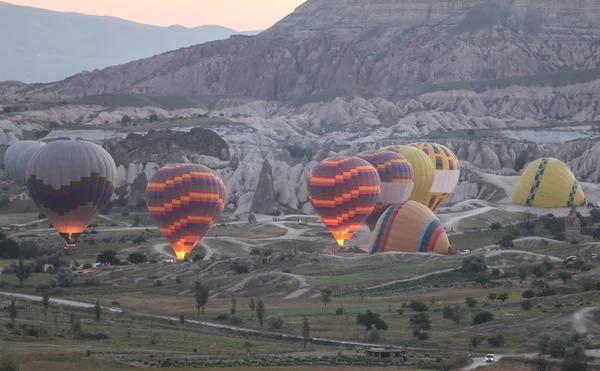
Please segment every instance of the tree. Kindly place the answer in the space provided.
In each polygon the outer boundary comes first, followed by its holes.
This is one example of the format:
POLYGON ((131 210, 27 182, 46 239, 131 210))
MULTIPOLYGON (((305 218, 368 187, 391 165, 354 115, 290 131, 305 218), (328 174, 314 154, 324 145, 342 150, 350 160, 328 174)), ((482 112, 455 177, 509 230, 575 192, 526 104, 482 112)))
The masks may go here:
POLYGON ((250 300, 249 304, 248 304, 250 311, 251 318, 255 317, 254 316, 254 312, 256 308, 256 306, 253 296, 250 300))
POLYGON ((409 319, 409 323, 411 327, 414 337, 421 338, 423 333, 431 328, 431 322, 428 314, 423 312, 422 313, 418 313, 414 315, 409 319))
POLYGON ((135 252, 128 255, 128 261, 133 264, 141 264, 146 262, 148 260, 147 259, 146 255, 140 252, 135 252))
POLYGON ((19 287, 22 287, 24 281, 30 277, 33 271, 33 269, 31 265, 27 263, 20 259, 16 265, 15 263, 11 264, 11 268, 14 272, 20 283, 19 287))
POLYGON ((527 277, 527 272, 524 268, 520 268, 519 271, 518 275, 521 280, 525 280, 527 277))
POLYGON ((466 305, 471 308, 474 308, 477 304, 477 300, 475 298, 471 297, 467 297, 465 300, 466 305))
POLYGON ((586 371, 590 369, 588 364, 585 360, 585 358, 577 357, 566 357, 563 361, 561 365, 560 371, 586 371))
POLYGON ((502 292, 504 293, 499 294, 498 299, 502 301, 503 302, 507 300, 508 300, 509 297, 507 293, 506 292, 502 292))
POLYGON ((304 345, 304 349, 306 349, 307 345, 310 340, 310 326, 309 319, 306 317, 304 317, 303 320, 303 325, 302 334, 304 345))
POLYGON ((196 281, 194 286, 195 292, 195 298, 197 311, 197 315, 204 314, 204 310, 206 305, 208 301, 209 292, 209 288, 201 283, 201 281, 196 281))
POLYGON ((106 250, 104 251, 98 255, 96 260, 97 262, 102 264, 119 265, 120 261, 117 256, 117 252, 116 252, 112 250, 106 250))
POLYGON ((428 310, 428 306, 423 302, 419 301, 415 301, 413 300, 408 306, 410 309, 416 312, 427 312, 428 310))
POLYGON ((48 315, 47 314, 47 312, 49 305, 49 296, 48 292, 45 291, 43 294, 42 298, 42 302, 44 310, 44 316, 48 315))
POLYGON ((149 122, 157 122, 159 119, 157 114, 151 114, 149 117, 149 122))
POLYGON ((63 267, 64 268, 60 268, 54 276, 54 278, 58 284, 59 287, 70 287, 72 284, 75 278, 73 271, 69 268, 63 267))
POLYGON ((367 311, 363 313, 359 313, 357 316, 357 324, 361 324, 361 325, 365 326, 366 331, 372 330, 370 328, 375 328, 377 330, 387 330, 388 326, 386 322, 382 319, 380 314, 372 312, 371 310, 367 310, 367 311))
POLYGON ((499 296, 495 293, 491 293, 488 295, 488 299, 493 303, 498 297, 499 296))
POLYGON ((529 289, 522 293, 522 297, 527 299, 535 297, 535 292, 533 290, 529 289))
POLYGON ((3 239, 0 242, 0 258, 9 259, 15 259, 19 258, 21 253, 19 243, 13 239, 9 238, 7 239, 3 239))
POLYGON ((15 300, 13 299, 9 307, 9 315, 13 324, 16 320, 16 319, 18 312, 18 308, 17 308, 15 300))
POLYGON ((185 321, 185 317, 182 313, 179 317, 180 324, 183 325, 184 325, 185 321))
POLYGON ((478 274, 475 280, 476 283, 481 285, 482 288, 485 288, 490 281, 489 277, 483 274, 478 274))
POLYGON ((100 321, 101 313, 101 307, 99 301, 97 301, 94 307, 94 312, 97 323, 98 322, 100 321))
POLYGON ((121 123, 130 123, 132 121, 131 117, 127 115, 123 115, 122 118, 121 123))
POLYGON ((135 215, 132 219, 134 226, 139 226, 139 225, 141 221, 141 217, 139 215, 135 215))
POLYGON ((520 302, 520 305, 522 309, 528 311, 532 309, 533 305, 531 301, 529 300, 525 300, 520 302))
POLYGON ((320 290, 321 294, 321 298, 326 308, 331 300, 332 292, 332 290, 328 288, 324 288, 320 290))
POLYGON ((483 311, 478 313, 473 317, 472 322, 473 325, 477 325, 491 321, 495 318, 494 317, 492 313, 487 311, 483 311))
POLYGON ((565 283, 572 278, 572 274, 569 272, 562 270, 559 274, 559 278, 565 283))
POLYGON ((480 336, 477 335, 470 338, 470 344, 475 348, 476 348, 480 345, 482 341, 480 336))
POLYGON ((232 294, 231 302, 231 306, 230 313, 232 315, 236 314, 237 310, 236 305, 236 301, 235 294, 232 294))
POLYGON ((260 327, 263 327, 263 323, 265 318, 266 312, 264 303, 262 299, 259 299, 256 306, 256 312, 257 318, 259 321, 260 327))
POLYGON ((468 273, 475 273, 482 272, 487 270, 487 264, 483 256, 471 256, 463 258, 461 272, 468 273))
POLYGON ((450 306, 451 305, 446 305, 443 309, 443 317, 446 319, 451 320, 457 324, 459 324, 459 323, 464 316, 465 312, 463 308, 458 305, 450 306))

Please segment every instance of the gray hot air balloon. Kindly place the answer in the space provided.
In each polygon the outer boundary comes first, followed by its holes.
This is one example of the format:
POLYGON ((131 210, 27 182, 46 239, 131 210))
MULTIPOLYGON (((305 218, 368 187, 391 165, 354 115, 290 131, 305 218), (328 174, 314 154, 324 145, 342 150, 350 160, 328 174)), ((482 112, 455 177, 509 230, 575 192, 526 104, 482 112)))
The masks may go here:
POLYGON ((5 153, 4 158, 4 163, 5 169, 11 179, 21 185, 26 185, 26 171, 28 163, 35 152, 46 144, 42 142, 34 141, 25 140, 27 141, 18 141, 10 146, 5 153))
POLYGON ((49 143, 35 153, 31 159, 27 168, 27 185, 31 198, 50 221, 59 233, 67 242, 66 249, 74 249, 77 239, 111 198, 117 177, 117 169, 114 161, 108 152, 98 145, 90 142, 79 140, 62 140, 49 143))

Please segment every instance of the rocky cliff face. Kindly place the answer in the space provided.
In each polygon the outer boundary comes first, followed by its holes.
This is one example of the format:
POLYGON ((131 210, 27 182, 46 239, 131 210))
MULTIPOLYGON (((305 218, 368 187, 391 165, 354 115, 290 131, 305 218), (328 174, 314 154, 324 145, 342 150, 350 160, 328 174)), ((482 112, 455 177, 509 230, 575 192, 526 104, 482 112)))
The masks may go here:
POLYGON ((402 86, 409 84, 424 84, 529 75, 573 69, 596 68, 600 59, 600 45, 594 41, 600 34, 600 3, 593 0, 584 0, 573 3, 555 0, 309 0, 289 16, 262 34, 252 37, 238 36, 172 52, 87 74, 81 74, 60 82, 17 89, 13 84, 0 86, 3 96, 52 98, 85 96, 103 93, 126 92, 154 95, 241 95, 270 100, 286 100, 341 86, 359 86, 379 95, 394 96, 402 86))
POLYGON ((117 166, 130 164, 136 161, 162 163, 191 162, 197 163, 201 162, 216 167, 220 164, 225 165, 229 164, 230 157, 227 143, 213 131, 200 128, 192 128, 189 132, 175 131, 151 131, 144 135, 132 133, 121 141, 105 143, 104 147, 112 156, 117 166))

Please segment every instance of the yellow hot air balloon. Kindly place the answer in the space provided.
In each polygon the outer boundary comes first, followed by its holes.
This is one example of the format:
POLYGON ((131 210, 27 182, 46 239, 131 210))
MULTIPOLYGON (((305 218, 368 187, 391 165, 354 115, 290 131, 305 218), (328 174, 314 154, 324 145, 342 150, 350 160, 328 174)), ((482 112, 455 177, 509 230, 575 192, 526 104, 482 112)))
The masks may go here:
POLYGON ((405 201, 389 207, 381 216, 370 238, 369 244, 371 253, 396 252, 419 253, 417 252, 428 253, 449 254, 451 250, 449 240, 444 228, 433 212, 422 204, 414 201, 405 201))
POLYGON ((581 187, 573 174, 566 164, 559 160, 554 158, 541 158, 529 164, 520 177, 513 191, 512 200, 514 204, 545 208, 563 207, 572 206, 581 206, 586 204, 586 198, 581 187))
POLYGON ((406 158, 412 167, 414 172, 414 187, 409 199, 418 202, 424 203, 428 195, 434 180, 434 175, 435 169, 430 159, 422 150, 406 145, 395 145, 382 148, 380 149, 395 152, 406 158))
POLYGON ((435 169, 434 179, 428 196, 424 204, 430 208, 434 212, 438 209, 454 190, 458 184, 460 173, 460 164, 458 159, 454 153, 447 147, 437 143, 426 143, 412 143, 410 145, 423 151, 430 159, 435 169))

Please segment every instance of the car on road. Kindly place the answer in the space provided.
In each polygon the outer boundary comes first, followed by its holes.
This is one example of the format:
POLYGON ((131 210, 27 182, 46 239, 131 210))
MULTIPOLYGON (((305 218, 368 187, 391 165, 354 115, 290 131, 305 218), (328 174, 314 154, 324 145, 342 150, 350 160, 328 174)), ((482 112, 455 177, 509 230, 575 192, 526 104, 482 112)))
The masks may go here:
POLYGON ((459 253, 462 255, 466 255, 471 253, 471 250, 470 249, 467 249, 463 250, 459 253))
POLYGON ((571 256, 567 257, 564 261, 564 264, 576 261, 577 260, 577 256, 571 256))
POLYGON ((495 355, 493 354, 487 354, 485 360, 486 363, 491 363, 495 362, 495 355))

